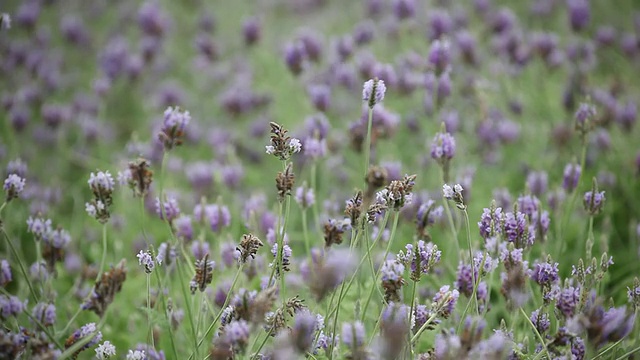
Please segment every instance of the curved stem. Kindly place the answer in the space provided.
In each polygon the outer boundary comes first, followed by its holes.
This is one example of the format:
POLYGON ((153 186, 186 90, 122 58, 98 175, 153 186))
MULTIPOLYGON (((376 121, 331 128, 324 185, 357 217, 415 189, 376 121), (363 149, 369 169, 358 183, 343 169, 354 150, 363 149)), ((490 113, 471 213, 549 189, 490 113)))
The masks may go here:
MULTIPOLYGON (((395 211, 393 224, 389 240, 383 258, 383 264, 386 259, 391 247, 392 243, 394 239, 398 223, 399 217, 399 211, 395 211)), ((374 278, 374 283, 370 291, 364 306, 363 310, 363 314, 366 314, 368 307, 372 297, 373 293, 377 287, 378 279, 380 275, 383 266, 381 265, 379 269, 378 269, 374 278)))
POLYGON ((592 214, 589 218, 588 229, 588 233, 586 245, 586 260, 588 264, 591 260, 592 256, 592 251, 595 240, 594 238, 593 229, 594 216, 592 214))
POLYGON ((0 225, 0 230, 5 238, 12 252, 18 263, 20 269, 30 290, 31 294, 34 299, 36 303, 40 301, 36 293, 22 261, 18 255, 17 251, 13 243, 4 229, 0 225))
POLYGON ((371 142, 372 123, 373 113, 373 108, 369 106, 368 111, 367 134, 365 140, 365 145, 364 149, 365 154, 364 165, 364 173, 363 180, 366 186, 366 178, 368 173, 369 167, 370 158, 371 142))
POLYGON ((174 353, 174 358, 179 358, 178 356, 174 338, 173 334, 171 318, 167 312, 167 308, 163 292, 163 286, 158 271, 155 271, 156 279, 158 283, 159 290, 158 295, 159 299, 161 299, 163 308, 163 312, 167 321, 168 325, 168 329, 173 353, 174 353))

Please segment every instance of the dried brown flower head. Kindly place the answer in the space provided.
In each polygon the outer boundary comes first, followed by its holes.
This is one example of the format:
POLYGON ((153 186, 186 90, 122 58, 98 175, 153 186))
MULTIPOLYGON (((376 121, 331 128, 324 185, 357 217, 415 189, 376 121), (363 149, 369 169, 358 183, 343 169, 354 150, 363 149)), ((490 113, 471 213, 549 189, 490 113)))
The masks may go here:
POLYGON ((128 168, 131 176, 128 181, 130 186, 134 192, 134 196, 144 197, 148 194, 150 186, 153 180, 153 171, 149 169, 150 164, 146 159, 142 158, 138 158, 137 160, 129 163, 128 168))
POLYGON ((240 243, 236 250, 240 252, 240 256, 239 261, 244 264, 248 261, 249 257, 255 260, 255 256, 259 248, 264 245, 262 241, 259 238, 252 234, 244 234, 240 243))
POLYGON ((203 258, 195 262, 195 274, 193 278, 190 283, 190 289, 193 295, 198 288, 202 293, 206 288, 206 286, 212 282, 212 274, 215 263, 209 260, 209 254, 206 254, 203 258))
POLYGON ((286 167, 285 172, 278 172, 276 179, 276 187, 278 191, 278 195, 279 201, 283 201, 286 196, 291 196, 291 191, 295 183, 295 175, 292 170, 292 164, 288 163, 286 167))
POLYGON ((126 266, 126 260, 123 259, 115 268, 112 266, 110 271, 105 272, 101 275, 100 280, 96 283, 89 299, 82 305, 82 309, 92 311, 102 318, 108 306, 112 303, 115 296, 121 290, 123 282, 126 280, 126 275, 127 271, 126 266))

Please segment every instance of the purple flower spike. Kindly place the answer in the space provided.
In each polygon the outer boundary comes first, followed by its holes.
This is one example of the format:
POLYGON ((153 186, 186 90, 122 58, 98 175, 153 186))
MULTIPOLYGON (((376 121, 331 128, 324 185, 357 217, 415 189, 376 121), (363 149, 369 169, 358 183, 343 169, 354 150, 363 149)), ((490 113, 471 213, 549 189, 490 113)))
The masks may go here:
POLYGON ((368 105, 371 110, 376 104, 381 103, 384 99, 386 88, 384 81, 376 79, 370 79, 364 83, 363 89, 362 98, 368 105))
POLYGON ((563 187, 566 192, 570 193, 577 187, 580 177, 581 173, 581 169, 580 165, 571 163, 573 164, 567 164, 564 170, 563 181, 563 187))
POLYGON ((568 0, 567 3, 568 12, 570 25, 574 31, 578 32, 582 30, 587 27, 590 21, 591 14, 590 10, 590 6, 588 0, 568 0))
POLYGON ((8 202, 18 197, 20 193, 24 190, 25 183, 25 179, 24 179, 19 176, 15 174, 11 174, 5 179, 4 183, 3 188, 6 194, 6 201, 8 202))

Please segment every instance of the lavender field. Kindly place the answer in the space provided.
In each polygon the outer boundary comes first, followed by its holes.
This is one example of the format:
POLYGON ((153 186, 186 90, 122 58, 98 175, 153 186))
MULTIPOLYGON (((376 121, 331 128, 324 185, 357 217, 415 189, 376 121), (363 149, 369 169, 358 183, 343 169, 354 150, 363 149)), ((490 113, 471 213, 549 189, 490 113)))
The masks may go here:
POLYGON ((422 359, 638 359, 640 354, 640 134, 637 123, 640 88, 640 2, 633 0, 262 0, 248 1, 3 0, 0 4, 0 292, 0 359, 261 359, 422 359))

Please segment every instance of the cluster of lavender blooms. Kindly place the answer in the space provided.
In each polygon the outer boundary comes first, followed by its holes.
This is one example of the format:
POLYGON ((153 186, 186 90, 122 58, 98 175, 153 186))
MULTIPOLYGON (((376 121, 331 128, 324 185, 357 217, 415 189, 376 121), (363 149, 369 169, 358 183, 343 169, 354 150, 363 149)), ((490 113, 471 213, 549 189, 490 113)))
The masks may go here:
POLYGON ((238 359, 491 359, 631 357, 639 347, 636 315, 640 307, 639 262, 640 216, 637 205, 640 152, 636 150, 638 86, 632 80, 640 58, 640 17, 620 4, 606 12, 587 0, 539 0, 524 4, 479 0, 464 2, 401 0, 367 0, 337 4, 321 0, 305 0, 261 5, 259 14, 246 4, 233 5, 248 11, 241 23, 230 29, 224 8, 201 2, 190 7, 153 0, 73 8, 71 0, 26 0, 0 9, 0 164, 5 164, 0 220, 0 359, 117 358, 132 360, 181 358, 238 359), (117 183, 132 190, 134 198, 122 196, 108 168, 119 165, 117 183), (88 21, 112 10, 114 15, 97 22, 88 21), (87 183, 92 197, 80 202, 87 183), (282 169, 272 167, 271 155, 281 161, 282 169), (197 100, 203 93, 215 101, 197 100), (468 219, 478 219, 475 232, 468 219))

